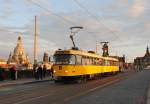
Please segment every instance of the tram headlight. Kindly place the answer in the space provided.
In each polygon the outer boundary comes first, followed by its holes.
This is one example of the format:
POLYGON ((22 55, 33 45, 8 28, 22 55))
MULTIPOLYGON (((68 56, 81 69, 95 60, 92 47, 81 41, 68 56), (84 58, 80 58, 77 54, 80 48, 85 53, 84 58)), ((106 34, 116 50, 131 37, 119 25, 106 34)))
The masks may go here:
POLYGON ((56 73, 56 70, 54 70, 54 73, 56 73))
POLYGON ((65 70, 66 73, 68 73, 68 70, 65 70))

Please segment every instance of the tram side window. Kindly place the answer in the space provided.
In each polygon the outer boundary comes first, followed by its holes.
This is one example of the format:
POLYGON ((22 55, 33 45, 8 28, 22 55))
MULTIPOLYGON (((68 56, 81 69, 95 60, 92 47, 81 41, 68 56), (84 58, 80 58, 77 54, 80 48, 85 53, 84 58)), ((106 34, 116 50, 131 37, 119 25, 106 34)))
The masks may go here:
POLYGON ((96 58, 96 65, 99 65, 99 60, 100 59, 96 58))
POLYGON ((104 67, 106 64, 105 60, 106 61, 104 58, 103 63, 104 67))
POLYGON ((105 66, 107 66, 107 60, 105 60, 104 63, 105 66))
POLYGON ((93 65, 96 65, 96 58, 93 58, 93 65))
POLYGON ((86 64, 89 65, 89 57, 86 57, 86 64))
POLYGON ((83 56, 77 55, 76 56, 76 63, 77 65, 81 65, 82 63, 82 59, 81 61, 82 57, 83 56))
POLYGON ((119 65, 119 62, 118 61, 114 61, 114 65, 117 66, 119 65))
POLYGON ((92 65, 92 57, 88 57, 88 65, 92 65))
POLYGON ((114 64, 112 60, 110 60, 110 65, 113 66, 114 66, 114 64))
POLYGON ((98 65, 103 65, 103 60, 101 59, 98 60, 98 65))
POLYGON ((91 65, 94 65, 94 58, 91 57, 91 65))
POLYGON ((92 65, 95 65, 96 64, 95 59, 96 58, 92 58, 92 65))
POLYGON ((117 66, 117 61, 110 60, 110 65, 113 66, 117 66))
POLYGON ((98 61, 96 57, 95 60, 95 65, 98 65, 98 61))
POLYGON ((117 66, 119 66, 119 62, 117 60, 116 65, 117 66))
POLYGON ((84 56, 82 56, 82 65, 86 65, 86 57, 84 56))
POLYGON ((104 63, 105 66, 109 66, 110 65, 110 61, 109 60, 105 60, 104 63))
POLYGON ((108 66, 112 65, 110 64, 110 60, 108 60, 107 63, 108 66))
POLYGON ((89 59, 89 63, 87 64, 91 65, 92 63, 92 58, 91 57, 87 58, 89 59))
POLYGON ((90 57, 85 58, 87 59, 87 65, 91 65, 92 63, 92 58, 90 57))
POLYGON ((116 61, 113 61, 113 66, 116 66, 116 61))
POLYGON ((96 58, 93 59, 93 64, 96 65, 96 58))
POLYGON ((116 61, 112 61, 112 65, 115 66, 117 66, 117 62, 116 61))

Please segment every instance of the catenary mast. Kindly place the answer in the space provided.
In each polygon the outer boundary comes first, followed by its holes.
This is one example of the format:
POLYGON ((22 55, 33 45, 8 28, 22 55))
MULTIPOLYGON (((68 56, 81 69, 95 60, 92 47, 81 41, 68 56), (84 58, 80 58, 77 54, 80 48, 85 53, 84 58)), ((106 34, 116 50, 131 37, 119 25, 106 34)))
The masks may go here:
POLYGON ((38 49, 37 44, 37 34, 38 36, 37 31, 37 23, 36 19, 37 19, 35 15, 35 29, 34 33, 35 31, 34 36, 34 64, 38 63, 37 62, 37 47, 38 49))

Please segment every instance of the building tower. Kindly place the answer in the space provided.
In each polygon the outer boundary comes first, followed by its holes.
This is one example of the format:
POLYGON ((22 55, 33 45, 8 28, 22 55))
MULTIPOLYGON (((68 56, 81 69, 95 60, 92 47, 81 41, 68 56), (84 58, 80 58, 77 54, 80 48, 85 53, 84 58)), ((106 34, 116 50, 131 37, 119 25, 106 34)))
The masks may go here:
POLYGON ((45 52, 43 57, 43 61, 44 63, 48 63, 49 62, 49 58, 48 53, 45 52))
POLYGON ((17 64, 29 64, 29 59, 25 52, 25 49, 23 47, 21 35, 18 37, 17 44, 17 45, 14 49, 13 55, 10 54, 12 53, 10 53, 8 61, 8 63, 13 62, 17 64))
POLYGON ((150 56, 149 49, 149 47, 147 45, 145 56, 146 57, 150 56))
POLYGON ((10 51, 9 57, 7 61, 7 64, 10 64, 12 59, 12 55, 10 51))
POLYGON ((109 51, 108 44, 110 42, 100 42, 104 45, 103 46, 102 48, 103 52, 102 56, 104 57, 108 57, 109 55, 108 49, 109 51))

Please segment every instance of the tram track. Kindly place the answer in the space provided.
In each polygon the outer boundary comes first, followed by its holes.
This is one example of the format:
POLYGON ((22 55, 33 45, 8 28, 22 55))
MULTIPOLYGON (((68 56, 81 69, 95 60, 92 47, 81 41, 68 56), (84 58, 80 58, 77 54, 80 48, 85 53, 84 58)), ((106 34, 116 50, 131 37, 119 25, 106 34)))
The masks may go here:
POLYGON ((86 95, 100 89, 102 89, 116 83, 126 79, 135 72, 131 72, 133 73, 126 73, 122 76, 123 75, 116 76, 112 76, 103 80, 101 80, 101 83, 97 83, 98 85, 94 87, 92 87, 85 91, 77 94, 77 95, 69 97, 68 96, 65 100, 64 98, 64 103, 74 99, 77 99, 78 97, 86 95))
POLYGON ((5 96, 1 97, 0 95, 0 103, 3 104, 31 104, 35 103, 40 104, 40 103, 49 104, 48 102, 50 102, 52 104, 60 104, 65 103, 71 100, 76 99, 81 96, 83 96, 91 93, 99 89, 101 89, 111 85, 125 79, 134 74, 134 72, 125 72, 127 73, 122 73, 114 76, 106 77, 101 79, 89 81, 85 82, 87 83, 75 84, 56 84, 52 83, 52 84, 38 86, 38 87, 34 85, 32 89, 28 90, 19 91, 12 93, 14 94, 9 94, 5 96), (6 98, 8 99, 4 100, 6 96, 8 97, 6 98))

